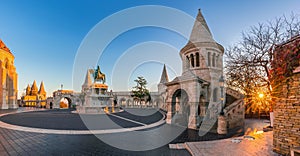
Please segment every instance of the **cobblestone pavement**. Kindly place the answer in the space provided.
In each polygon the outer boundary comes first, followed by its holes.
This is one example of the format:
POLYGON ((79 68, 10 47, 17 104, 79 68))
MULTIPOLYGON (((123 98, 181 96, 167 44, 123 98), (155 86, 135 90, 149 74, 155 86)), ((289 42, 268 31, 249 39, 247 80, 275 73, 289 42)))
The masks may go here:
POLYGON ((150 155, 148 156, 164 155, 168 156, 169 155, 181 156, 190 155, 186 150, 170 150, 167 145, 153 150, 140 152, 135 152, 122 150, 108 145, 103 142, 99 139, 93 135, 58 135, 48 134, 30 133, 26 132, 16 131, 0 128, 0 156, 13 155, 75 155, 107 155, 111 156, 136 155, 150 155))
MULTIPOLYGON (((133 151, 127 151, 110 146, 94 135, 73 135, 53 134, 37 133, 6 129, 7 128, 0 128, 0 155, 85 155, 156 155, 176 155, 180 156, 191 155, 187 150, 177 150, 169 149, 168 143, 165 145, 152 150, 135 152, 133 151)), ((236 133, 236 132, 226 136, 221 136, 214 133, 209 133, 205 136, 199 137, 197 131, 191 130, 186 130, 174 140, 170 143, 183 143, 185 147, 194 155, 217 155, 222 154, 217 146, 223 149, 223 155, 230 154, 225 151, 241 151, 241 153, 232 153, 233 155, 240 154, 244 155, 251 154, 259 155, 264 154, 271 155, 275 153, 270 153, 270 137, 273 137, 269 133, 265 133, 252 142, 247 140, 240 143, 232 143, 230 139, 224 139, 236 135, 241 136, 242 132, 236 133), (257 153, 244 153, 250 151, 246 149, 250 149, 257 153), (201 142, 190 142, 192 141, 203 141, 201 142), (215 140, 217 141, 205 141, 207 140, 215 140), (224 140, 216 140, 217 139, 222 139, 224 140)), ((66 128, 73 129, 80 128, 84 129, 80 122, 82 120, 75 115, 67 111, 51 111, 47 110, 42 112, 37 112, 37 111, 4 116, 0 118, 3 121, 29 126, 33 125, 38 127, 47 128, 63 129, 66 128)), ((139 126, 152 123, 158 121, 162 116, 158 113, 152 113, 148 114, 142 111, 137 111, 144 114, 144 116, 139 116, 142 114, 136 114, 134 109, 114 115, 119 116, 120 117, 110 116, 109 119, 125 127, 130 127, 139 126)), ((152 127, 153 132, 140 138, 146 141, 144 145, 137 145, 142 147, 160 142, 161 134, 155 131, 156 127, 152 127)), ((261 130, 263 126, 267 124, 266 122, 261 120, 257 121, 253 120, 247 120, 245 127, 245 129, 255 127, 261 130)), ((130 132, 123 133, 109 134, 102 135, 107 138, 117 140, 125 136, 130 136, 130 132)), ((172 125, 165 125, 171 134, 174 129, 176 130, 172 125)), ((4 111, 0 111, 0 114, 11 112, 6 110, 4 111)), ((12 112, 20 111, 25 108, 21 108, 12 112)), ((141 131, 145 131, 150 129, 140 130, 141 131)))
POLYGON ((31 112, 27 112, 7 115, 0 118, 0 120, 6 123, 22 126, 28 127, 41 128, 51 129, 70 130, 77 130, 100 129, 107 129, 124 128, 128 128, 133 127, 142 126, 142 124, 150 124, 158 121, 162 119, 162 114, 156 111, 148 116, 139 116, 126 112, 115 113, 116 116, 110 115, 90 115, 82 114, 82 115, 71 113, 71 110, 61 110, 51 110, 31 112), (127 120, 123 120, 119 118, 117 118, 118 116, 133 120, 138 122, 132 122, 127 120), (93 124, 86 128, 86 124, 82 121, 88 121, 93 124))
MULTIPOLYGON (((158 148, 152 150, 144 151, 128 151, 116 148, 109 145, 105 143, 98 138, 94 135, 71 135, 49 134, 36 133, 20 131, 16 130, 12 130, 4 128, 0 128, 0 156, 11 155, 77 155, 109 155, 113 156, 134 155, 145 155, 154 156, 158 155, 175 156, 190 156, 189 152, 186 150, 175 150, 169 149, 168 144, 158 148)), ((48 115, 47 110, 43 112, 37 112, 19 113, 22 114, 30 115, 31 119, 34 119, 33 122, 37 122, 41 124, 42 122, 36 120, 35 117, 41 117, 41 114, 48 115)), ((117 136, 112 134, 108 135, 103 135, 111 138, 118 139, 122 136, 128 136, 128 132, 123 134, 119 132, 117 136)), ((154 135, 149 134, 148 139, 146 135, 145 138, 148 144, 155 144, 157 140, 152 139, 154 135)), ((59 128, 64 125, 62 123, 58 124, 52 123, 49 124, 54 124, 57 126, 54 128, 59 128)), ((13 111, 0 111, 0 113, 7 113, 13 111)), ((17 121, 17 119, 22 120, 22 118, 15 118, 12 120, 17 121)), ((63 116, 56 121, 64 120, 63 116)), ((48 120, 43 117, 40 119, 45 119, 44 121, 48 120)), ((16 112, 20 110, 15 110, 12 112, 16 112)), ((56 114, 57 116, 61 116, 61 114, 56 114)), ((122 120, 123 124, 127 122, 122 120)), ((150 123, 150 121, 145 121, 146 123, 150 123)), ((44 122, 43 126, 48 123, 44 122)), ((19 124, 23 122, 18 121, 19 124)), ((28 122, 28 124, 34 124, 29 122, 28 122)), ((153 117, 157 119, 159 117, 153 117)))

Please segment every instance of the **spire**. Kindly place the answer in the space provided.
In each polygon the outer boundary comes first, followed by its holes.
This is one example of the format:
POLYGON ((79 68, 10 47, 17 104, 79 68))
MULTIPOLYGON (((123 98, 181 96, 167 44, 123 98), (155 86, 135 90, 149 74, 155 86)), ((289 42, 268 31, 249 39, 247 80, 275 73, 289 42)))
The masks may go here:
POLYGON ((31 88, 29 84, 28 85, 26 89, 26 95, 30 95, 31 91, 31 88))
POLYGON ((0 49, 4 50, 10 53, 11 53, 9 49, 0 38, 0 49))
POLYGON ((88 69, 86 76, 85 81, 83 85, 85 87, 89 87, 92 83, 92 82, 89 70, 88 69))
POLYGON ((33 96, 37 95, 38 91, 37 84, 36 86, 36 82, 35 79, 31 88, 31 95, 33 96))
POLYGON ((164 65, 161 77, 160 82, 161 83, 165 83, 169 82, 168 76, 165 64, 164 65))
POLYGON ((42 95, 46 95, 46 92, 44 88, 44 85, 43 80, 40 85, 40 88, 38 93, 42 95))
POLYGON ((216 42, 213 39, 212 35, 206 22, 202 14, 200 8, 193 27, 192 32, 190 36, 190 42, 194 43, 201 42, 216 42))

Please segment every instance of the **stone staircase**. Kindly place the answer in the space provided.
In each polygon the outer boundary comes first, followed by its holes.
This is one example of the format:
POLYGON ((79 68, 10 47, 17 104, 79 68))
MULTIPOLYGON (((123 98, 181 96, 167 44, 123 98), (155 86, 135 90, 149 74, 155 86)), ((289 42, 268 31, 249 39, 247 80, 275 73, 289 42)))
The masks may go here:
POLYGON ((210 119, 204 119, 199 128, 199 136, 203 136, 207 133, 209 132, 216 133, 217 131, 216 132, 217 128, 217 120, 214 118, 210 119))

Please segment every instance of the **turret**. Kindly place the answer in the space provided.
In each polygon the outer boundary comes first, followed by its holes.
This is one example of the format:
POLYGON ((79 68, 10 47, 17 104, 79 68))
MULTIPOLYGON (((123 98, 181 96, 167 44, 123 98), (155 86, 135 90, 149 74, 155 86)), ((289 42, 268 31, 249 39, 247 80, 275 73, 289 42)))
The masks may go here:
POLYGON ((26 89, 26 96, 30 95, 31 93, 31 88, 29 84, 28 85, 26 89))
POLYGON ((44 95, 42 96, 46 97, 46 92, 44 88, 44 85, 43 80, 40 85, 40 88, 38 93, 41 95, 44 95))
POLYGON ((165 84, 168 82, 169 82, 168 74, 167 73, 166 67, 164 64, 163 70, 161 76, 160 83, 158 85, 158 91, 160 94, 165 92, 167 87, 166 86, 165 84))
POLYGON ((38 94, 38 90, 35 79, 31 88, 31 94, 32 96, 36 96, 38 94))

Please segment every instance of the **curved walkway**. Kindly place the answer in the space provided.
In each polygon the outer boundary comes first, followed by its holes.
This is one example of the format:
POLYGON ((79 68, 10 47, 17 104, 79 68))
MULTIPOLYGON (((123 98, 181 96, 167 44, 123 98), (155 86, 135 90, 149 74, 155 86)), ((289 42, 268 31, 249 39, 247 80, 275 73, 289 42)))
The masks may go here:
MULTIPOLYGON (((116 115, 110 114, 110 115, 123 120, 135 123, 142 126, 133 127, 129 128, 121 128, 111 129, 91 130, 61 130, 53 129, 37 128, 21 126, 16 125, 3 122, 4 121, 0 121, 0 127, 3 128, 14 130, 29 132, 39 133, 48 134, 68 134, 72 135, 83 134, 106 134, 117 133, 133 131, 142 130, 151 128, 159 126, 165 124, 164 115, 164 114, 160 112, 163 116, 159 121, 154 123, 148 124, 146 124, 116 115)), ((0 118, 1 117, 12 114, 28 112, 33 111, 37 111, 35 110, 23 110, 25 111, 12 112, 8 113, 0 114, 0 118)), ((38 110, 41 111, 43 110, 38 110)))

